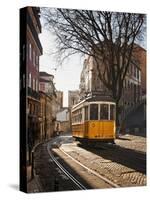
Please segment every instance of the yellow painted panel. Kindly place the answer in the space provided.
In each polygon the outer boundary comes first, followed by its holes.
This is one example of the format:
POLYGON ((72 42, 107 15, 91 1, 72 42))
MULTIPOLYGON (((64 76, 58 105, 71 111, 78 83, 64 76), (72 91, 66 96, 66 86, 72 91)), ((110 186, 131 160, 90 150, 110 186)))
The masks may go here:
POLYGON ((75 137, 84 137, 84 131, 83 133, 84 130, 83 129, 84 125, 82 124, 75 124, 77 125, 72 125, 72 135, 75 137))
POLYGON ((93 121, 87 121, 83 124, 80 124, 72 125, 72 132, 73 136, 82 138, 97 139, 105 139, 109 138, 110 139, 114 139, 115 137, 115 121, 97 121, 91 120, 93 121))
POLYGON ((89 124, 88 134, 88 138, 92 138, 95 139, 101 137, 102 137, 102 127, 100 126, 100 122, 98 121, 90 121, 89 124))
POLYGON ((103 138, 101 139, 110 138, 114 138, 115 136, 115 122, 113 121, 90 121, 89 124, 88 138, 94 139, 98 139, 103 138))

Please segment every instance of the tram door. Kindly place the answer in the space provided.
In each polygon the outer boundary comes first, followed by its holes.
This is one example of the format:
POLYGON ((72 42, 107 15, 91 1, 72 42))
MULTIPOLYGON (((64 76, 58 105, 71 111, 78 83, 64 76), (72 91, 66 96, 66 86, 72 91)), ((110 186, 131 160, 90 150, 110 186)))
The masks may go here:
POLYGON ((102 133, 102 137, 105 137, 107 133, 107 127, 108 113, 108 104, 101 104, 100 107, 100 124, 102 133))
POLYGON ((91 104, 90 105, 90 133, 89 133, 91 138, 95 139, 96 137, 96 139, 101 138, 103 133, 102 129, 102 125, 99 120, 99 104, 93 104, 95 103, 91 104))
POLYGON ((102 132, 102 137, 108 138, 113 136, 114 134, 114 121, 113 123, 115 116, 115 106, 113 105, 105 104, 101 104, 100 109, 100 124, 102 132))

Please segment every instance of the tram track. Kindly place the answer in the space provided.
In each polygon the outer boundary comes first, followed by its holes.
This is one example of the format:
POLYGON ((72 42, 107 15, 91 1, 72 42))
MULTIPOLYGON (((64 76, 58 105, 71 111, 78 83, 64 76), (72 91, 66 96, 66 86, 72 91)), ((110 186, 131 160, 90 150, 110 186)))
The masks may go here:
POLYGON ((118 188, 121 187, 110 180, 103 176, 99 174, 93 170, 89 168, 83 164, 79 162, 79 161, 75 159, 64 151, 65 150, 60 149, 60 151, 61 151, 75 162, 79 165, 83 167, 85 169, 92 174, 96 176, 107 183, 111 186, 115 188, 118 188))
POLYGON ((69 179, 81 190, 86 190, 87 188, 73 176, 63 165, 59 162, 58 161, 55 157, 50 149, 50 145, 47 145, 47 150, 49 154, 49 155, 52 160, 56 165, 69 179))
MULTIPOLYGON (((145 155, 143 151, 143 155, 140 151, 138 153, 131 150, 132 154, 127 153, 130 150, 114 145, 107 145, 103 147, 97 149, 97 148, 84 147, 73 143, 73 139, 69 135, 65 135, 56 137, 38 146, 34 154, 34 167, 35 177, 38 177, 38 181, 42 189, 38 190, 43 192, 54 191, 62 191, 81 190, 94 189, 127 187, 128 186, 146 186, 146 176, 143 172, 142 174, 139 169, 144 169, 145 155)), ((124 145, 125 147, 130 145, 124 145)), ((138 147, 137 150, 141 150, 138 147)))
MULTIPOLYGON (((88 175, 90 173, 91 175, 96 177, 98 179, 96 180, 103 181, 106 185, 106 189, 108 186, 108 184, 110 188, 119 188, 120 186, 103 176, 99 174, 93 170, 89 168, 75 159, 60 148, 59 147, 59 151, 63 153, 68 158, 76 164, 85 170, 88 175)), ((52 152, 51 147, 52 149, 50 142, 47 146, 47 150, 49 155, 52 160, 56 165, 62 172, 63 173, 77 186, 80 190, 84 190, 88 189, 67 170, 56 158, 52 152)))

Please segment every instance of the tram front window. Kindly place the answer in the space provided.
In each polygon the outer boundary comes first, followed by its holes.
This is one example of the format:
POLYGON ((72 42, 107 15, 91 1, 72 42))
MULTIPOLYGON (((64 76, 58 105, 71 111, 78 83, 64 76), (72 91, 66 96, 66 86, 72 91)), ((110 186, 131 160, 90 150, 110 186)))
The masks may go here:
POLYGON ((108 104, 101 104, 100 109, 100 119, 103 120, 108 120, 108 104))
POLYGON ((90 107, 90 120, 98 120, 98 104, 91 104, 90 107))
POLYGON ((115 105, 110 105, 110 120, 114 120, 115 118, 115 105))

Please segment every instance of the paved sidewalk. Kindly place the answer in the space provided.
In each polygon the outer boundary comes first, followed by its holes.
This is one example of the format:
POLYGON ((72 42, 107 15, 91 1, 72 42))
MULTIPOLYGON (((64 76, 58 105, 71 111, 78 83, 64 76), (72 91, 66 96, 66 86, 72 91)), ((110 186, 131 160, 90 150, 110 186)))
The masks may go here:
POLYGON ((145 153, 146 153, 146 138, 141 136, 138 136, 130 134, 122 134, 122 135, 120 134, 116 140, 115 139, 116 144, 124 148, 133 149, 131 150, 139 151, 145 153))

